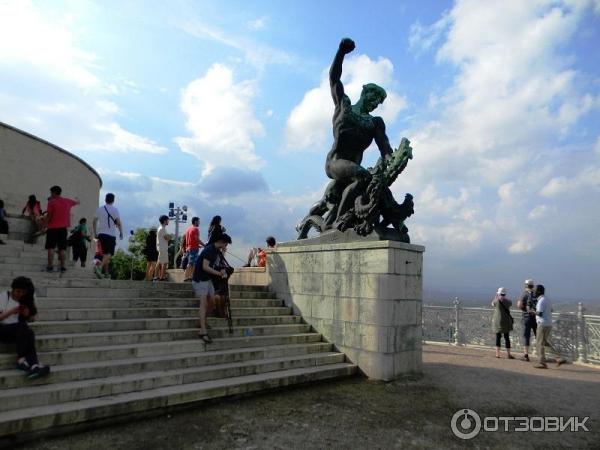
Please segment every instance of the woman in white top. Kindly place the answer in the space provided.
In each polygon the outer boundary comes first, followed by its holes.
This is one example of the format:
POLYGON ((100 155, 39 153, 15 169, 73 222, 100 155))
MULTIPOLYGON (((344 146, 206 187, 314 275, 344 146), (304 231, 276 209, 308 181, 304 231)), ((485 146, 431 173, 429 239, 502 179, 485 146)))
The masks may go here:
POLYGON ((27 321, 32 321, 37 313, 37 309, 34 303, 34 286, 31 280, 25 277, 16 277, 11 284, 11 291, 6 293, 5 299, 0 300, 0 342, 7 343, 15 343, 17 348, 17 369, 24 371, 28 379, 33 379, 50 374, 50 368, 39 363, 35 346, 35 335, 28 325, 27 321))

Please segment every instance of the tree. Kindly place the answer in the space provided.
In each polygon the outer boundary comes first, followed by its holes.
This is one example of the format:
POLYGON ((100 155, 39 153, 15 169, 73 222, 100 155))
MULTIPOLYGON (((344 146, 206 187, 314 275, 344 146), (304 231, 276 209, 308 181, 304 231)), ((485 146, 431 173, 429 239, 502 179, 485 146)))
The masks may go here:
POLYGON ((146 240, 148 233, 144 228, 138 228, 130 238, 127 252, 121 249, 117 250, 111 261, 111 266, 110 271, 112 279, 126 280, 131 279, 132 266, 133 268, 133 280, 142 280, 145 278, 146 264, 146 258, 145 254, 146 240))

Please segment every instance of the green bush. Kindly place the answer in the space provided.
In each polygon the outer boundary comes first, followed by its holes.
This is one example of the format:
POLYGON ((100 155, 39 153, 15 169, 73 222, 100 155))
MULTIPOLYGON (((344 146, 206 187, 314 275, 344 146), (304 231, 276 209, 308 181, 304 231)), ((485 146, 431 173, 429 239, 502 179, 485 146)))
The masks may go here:
POLYGON ((128 280, 131 279, 132 265, 133 267, 133 280, 142 280, 145 278, 146 266, 146 258, 144 252, 146 243, 146 239, 148 234, 146 230, 142 228, 138 228, 130 239, 130 241, 127 252, 121 249, 117 250, 111 261, 110 273, 112 279, 128 280))

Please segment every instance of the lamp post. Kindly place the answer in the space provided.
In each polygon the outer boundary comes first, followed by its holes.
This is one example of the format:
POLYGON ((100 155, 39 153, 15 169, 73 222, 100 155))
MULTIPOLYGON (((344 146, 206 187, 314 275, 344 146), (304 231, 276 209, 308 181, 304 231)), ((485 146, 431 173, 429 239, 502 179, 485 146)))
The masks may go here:
POLYGON ((170 220, 175 222, 174 254, 173 267, 177 266, 176 265, 175 256, 177 253, 179 245, 179 225, 187 223, 187 209, 188 209, 186 205, 180 206, 175 206, 175 202, 169 202, 169 212, 168 216, 170 220))
MULTIPOLYGON (((134 259, 134 255, 133 255, 130 250, 131 261, 130 268, 130 281, 133 281, 133 277, 134 259)), ((134 242, 134 231, 132 230, 130 230, 130 236, 128 240, 130 245, 134 242)))

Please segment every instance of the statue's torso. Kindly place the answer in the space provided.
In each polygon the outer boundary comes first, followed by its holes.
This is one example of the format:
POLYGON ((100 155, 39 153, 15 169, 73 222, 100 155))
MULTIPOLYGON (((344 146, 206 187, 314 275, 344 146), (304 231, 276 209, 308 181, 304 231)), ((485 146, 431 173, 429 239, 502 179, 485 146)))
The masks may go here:
POLYGON ((341 103, 336 109, 333 122, 333 128, 335 141, 332 151, 337 157, 347 159, 358 162, 362 161, 362 152, 368 148, 374 138, 375 126, 375 122, 372 116, 354 111, 349 98, 344 95, 341 103))

